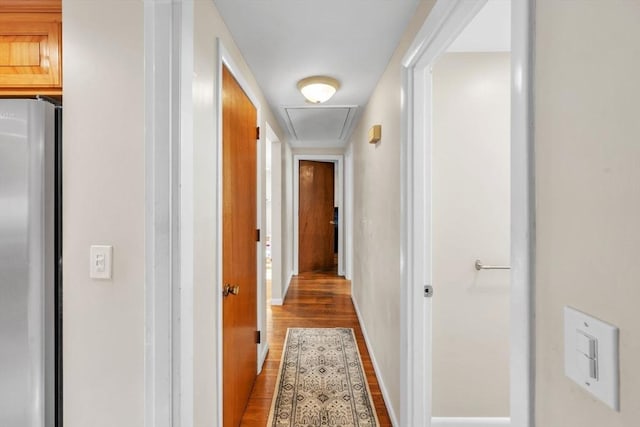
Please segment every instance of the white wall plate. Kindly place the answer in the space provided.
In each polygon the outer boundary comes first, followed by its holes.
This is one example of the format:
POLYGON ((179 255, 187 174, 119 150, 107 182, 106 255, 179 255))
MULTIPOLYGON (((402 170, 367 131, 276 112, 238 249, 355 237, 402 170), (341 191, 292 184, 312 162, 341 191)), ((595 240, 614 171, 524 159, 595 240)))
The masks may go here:
POLYGON ((619 412, 619 332, 618 328, 568 306, 564 306, 564 357, 565 375, 574 381, 583 388, 613 409, 619 412))
POLYGON ((113 247, 109 245, 92 245, 90 248, 90 278, 108 280, 112 278, 112 267, 113 247))

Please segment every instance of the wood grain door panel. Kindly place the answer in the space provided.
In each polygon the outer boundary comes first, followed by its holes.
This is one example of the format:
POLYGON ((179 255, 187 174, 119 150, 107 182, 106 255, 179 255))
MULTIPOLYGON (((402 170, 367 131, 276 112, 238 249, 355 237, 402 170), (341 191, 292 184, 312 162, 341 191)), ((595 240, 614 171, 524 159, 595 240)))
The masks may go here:
POLYGON ((333 269, 335 265, 334 240, 334 163, 302 160, 299 165, 299 241, 298 268, 299 272, 324 271, 333 269))
POLYGON ((257 159, 256 130, 257 112, 250 100, 227 68, 223 67, 223 272, 223 285, 239 286, 239 294, 223 297, 223 415, 225 427, 237 427, 245 410, 257 373, 257 346, 255 340, 257 321, 257 251, 256 233, 257 217, 257 159))

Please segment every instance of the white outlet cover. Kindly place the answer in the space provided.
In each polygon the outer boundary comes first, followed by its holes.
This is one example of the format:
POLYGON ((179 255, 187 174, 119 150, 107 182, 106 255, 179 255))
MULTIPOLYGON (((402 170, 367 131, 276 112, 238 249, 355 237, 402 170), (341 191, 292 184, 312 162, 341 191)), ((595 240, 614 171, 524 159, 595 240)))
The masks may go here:
POLYGON ((90 264, 90 278, 97 279, 108 280, 112 278, 112 263, 113 247, 106 245, 92 245, 90 248, 90 254, 89 258, 90 264))
POLYGON ((564 361, 565 375, 571 379, 587 391, 613 409, 619 412, 619 331, 617 327, 595 318, 568 306, 564 306, 564 361), (580 334, 586 334, 596 339, 597 379, 592 379, 585 375, 585 370, 580 367, 578 355, 580 346, 580 334))

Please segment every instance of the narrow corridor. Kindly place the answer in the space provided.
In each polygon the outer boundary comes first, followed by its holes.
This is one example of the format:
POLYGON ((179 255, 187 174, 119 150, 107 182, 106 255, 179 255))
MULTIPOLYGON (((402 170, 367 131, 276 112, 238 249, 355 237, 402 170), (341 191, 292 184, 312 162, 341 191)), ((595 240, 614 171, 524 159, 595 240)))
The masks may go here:
POLYGON ((350 294, 350 282, 332 273, 304 273, 293 278, 284 306, 268 307, 268 340, 270 349, 261 373, 257 378, 246 410, 241 423, 242 427, 264 427, 268 417, 275 386, 287 328, 294 327, 346 327, 354 329, 360 352, 381 427, 391 426, 391 424, 366 346, 350 294))

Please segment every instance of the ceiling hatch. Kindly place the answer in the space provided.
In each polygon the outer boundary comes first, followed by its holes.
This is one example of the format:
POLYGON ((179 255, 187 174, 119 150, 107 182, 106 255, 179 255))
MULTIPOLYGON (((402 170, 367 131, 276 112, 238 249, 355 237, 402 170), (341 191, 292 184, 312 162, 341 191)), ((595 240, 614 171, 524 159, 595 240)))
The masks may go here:
POLYGON ((298 106, 294 107, 284 107, 286 121, 290 131, 296 140, 302 142, 317 142, 321 141, 332 142, 340 142, 344 143, 350 135, 351 127, 357 106, 298 106))

